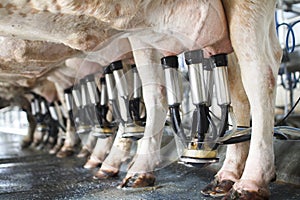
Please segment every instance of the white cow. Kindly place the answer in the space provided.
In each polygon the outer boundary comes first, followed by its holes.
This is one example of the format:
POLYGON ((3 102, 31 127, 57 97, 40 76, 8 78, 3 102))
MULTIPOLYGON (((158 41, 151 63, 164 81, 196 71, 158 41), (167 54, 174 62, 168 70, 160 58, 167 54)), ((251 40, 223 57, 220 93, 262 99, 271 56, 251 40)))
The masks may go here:
MULTIPOLYGON (((234 182, 232 193, 237 194, 239 199, 268 198, 268 184, 275 175, 274 160, 272 137, 274 101, 277 73, 281 56, 281 50, 276 38, 275 32, 274 15, 276 0, 258 0, 232 1, 228 0, 218 1, 193 0, 189 1, 173 0, 145 1, 119 1, 97 0, 83 3, 75 0, 42 1, 31 1, 11 1, 9 5, 1 5, 6 12, 1 13, 0 25, 1 29, 0 34, 12 35, 24 38, 60 42, 72 47, 83 50, 96 50, 97 44, 104 42, 107 37, 119 33, 128 38, 133 51, 135 60, 142 79, 144 92, 149 96, 149 101, 145 102, 148 115, 145 136, 134 163, 131 167, 124 181, 125 185, 135 172, 139 175, 133 186, 142 186, 153 184, 154 176, 148 172, 153 170, 158 159, 156 150, 159 146, 161 132, 154 129, 154 123, 162 127, 161 118, 154 118, 160 113, 163 117, 166 113, 166 106, 164 102, 162 92, 161 81, 151 60, 155 58, 153 51, 147 47, 158 49, 165 56, 179 53, 185 50, 190 50, 202 48, 208 56, 224 53, 232 53, 232 47, 236 54, 240 67, 239 70, 231 69, 230 74, 232 95, 232 104, 237 115, 238 125, 249 125, 251 111, 253 126, 249 153, 247 144, 230 145, 227 151, 228 155, 221 170, 217 173, 216 180, 217 187, 213 187, 211 194, 216 192, 223 182, 227 180, 234 182), (143 83, 151 83, 153 79, 158 84, 150 86, 143 83), (231 72, 240 70, 240 74, 231 72), (143 69, 152 70, 147 73, 143 69), (229 27, 229 36, 226 28, 229 27), (237 82, 243 83, 243 87, 239 84, 237 82), (42 12, 46 9, 50 12, 42 12), (130 31, 124 33, 125 29, 130 31), (54 27, 49 27, 50 23, 54 27)), ((226 193, 231 187, 221 193, 226 193)))

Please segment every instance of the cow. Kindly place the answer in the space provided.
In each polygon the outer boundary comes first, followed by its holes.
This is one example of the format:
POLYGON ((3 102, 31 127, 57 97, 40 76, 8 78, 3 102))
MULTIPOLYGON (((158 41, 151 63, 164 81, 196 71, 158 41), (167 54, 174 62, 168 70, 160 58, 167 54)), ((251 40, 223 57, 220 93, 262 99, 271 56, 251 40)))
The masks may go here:
POLYGON ((163 74, 151 62, 157 55, 149 48, 159 49, 162 56, 175 55, 186 50, 203 49, 207 57, 223 53, 228 54, 234 51, 240 67, 229 69, 230 84, 232 95, 232 104, 236 113, 238 125, 249 125, 251 111, 252 117, 252 138, 250 144, 245 143, 228 146, 226 159, 221 170, 217 173, 215 183, 208 194, 218 193, 220 186, 223 195, 231 190, 225 198, 226 199, 236 196, 241 199, 268 198, 268 183, 275 177, 274 156, 272 142, 272 135, 276 78, 282 53, 275 33, 274 14, 276 1, 249 1, 232 1, 228 0, 218 1, 182 1, 178 0, 142 1, 113 1, 97 0, 90 2, 83 2, 68 0, 39 2, 33 1, 15 1, 2 5, 0 24, 1 29, 0 34, 34 40, 45 40, 62 43, 73 48, 88 51, 101 49, 98 44, 108 44, 107 38, 115 36, 127 37, 130 43, 136 64, 141 76, 144 92, 149 91, 149 101, 145 102, 148 115, 144 141, 139 150, 135 160, 128 172, 123 185, 132 182, 134 187, 150 185, 154 183, 154 175, 150 172, 154 170, 155 164, 159 159, 155 150, 159 147, 161 132, 154 129, 163 126, 161 118, 155 118, 159 112, 161 117, 166 116, 166 104, 163 99, 163 92, 162 81, 157 74, 163 74), (144 85, 152 79, 156 82, 156 86, 144 85), (144 68, 155 70, 150 73, 146 73, 144 68), (137 173, 137 180, 129 181, 137 173), (152 126, 157 122, 157 127, 152 126), (223 187, 225 181, 226 188, 223 187))

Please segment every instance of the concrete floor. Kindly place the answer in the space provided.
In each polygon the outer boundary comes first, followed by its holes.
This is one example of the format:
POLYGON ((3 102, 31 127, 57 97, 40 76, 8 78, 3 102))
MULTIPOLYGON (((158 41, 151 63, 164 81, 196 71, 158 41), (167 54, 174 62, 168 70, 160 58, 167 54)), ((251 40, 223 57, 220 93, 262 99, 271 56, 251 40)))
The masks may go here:
MULTIPOLYGON (((69 158, 60 159, 50 155, 46 151, 30 150, 21 150, 19 146, 21 137, 13 134, 0 133, 0 200, 13 200, 20 199, 24 200, 41 199, 55 199, 59 200, 64 199, 88 199, 122 199, 126 200, 145 199, 176 199, 212 199, 204 197, 200 194, 200 189, 210 182, 215 172, 206 168, 202 169, 190 168, 174 163, 156 172, 157 178, 156 187, 131 190, 125 190, 117 189, 117 186, 125 175, 122 171, 119 177, 104 181, 96 181, 91 179, 95 171, 88 170, 81 168, 85 161, 74 156, 69 158)), ((271 184, 271 199, 278 200, 300 200, 300 186, 276 182, 271 184)))

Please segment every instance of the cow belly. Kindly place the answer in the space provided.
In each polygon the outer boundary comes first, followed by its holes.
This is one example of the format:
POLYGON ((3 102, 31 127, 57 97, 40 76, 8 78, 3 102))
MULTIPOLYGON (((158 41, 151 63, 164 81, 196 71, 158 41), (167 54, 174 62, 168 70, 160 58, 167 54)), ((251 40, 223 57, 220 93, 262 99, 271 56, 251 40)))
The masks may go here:
MULTIPOLYGON (((175 53, 179 53, 185 50, 198 49, 204 49, 209 55, 213 55, 223 53, 231 53, 232 49, 229 38, 227 22, 222 4, 220 1, 205 1, 201 0, 187 1, 153 1, 145 6, 140 12, 144 11, 146 13, 138 13, 128 25, 127 29, 139 28, 143 28, 151 32, 156 32, 155 40, 160 48, 165 48, 162 41, 167 37, 177 41, 175 42, 166 42, 169 50, 173 47, 175 53), (139 19, 141 16, 145 17, 143 21, 139 19), (179 42, 181 45, 177 46, 179 42)), ((149 37, 145 37, 146 42, 150 40, 149 35, 145 34, 149 37)))

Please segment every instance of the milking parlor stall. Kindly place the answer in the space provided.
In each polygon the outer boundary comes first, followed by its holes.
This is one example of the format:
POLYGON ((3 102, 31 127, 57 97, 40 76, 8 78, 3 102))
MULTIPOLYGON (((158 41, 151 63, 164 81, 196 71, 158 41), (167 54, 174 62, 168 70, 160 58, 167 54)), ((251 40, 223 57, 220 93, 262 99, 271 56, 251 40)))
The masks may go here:
POLYGON ((300 198, 300 37, 300 1, 294 0, 221 0, 91 0, 87 1, 71 0, 0 0, 0 199, 69 199, 179 199, 299 200, 300 198))

